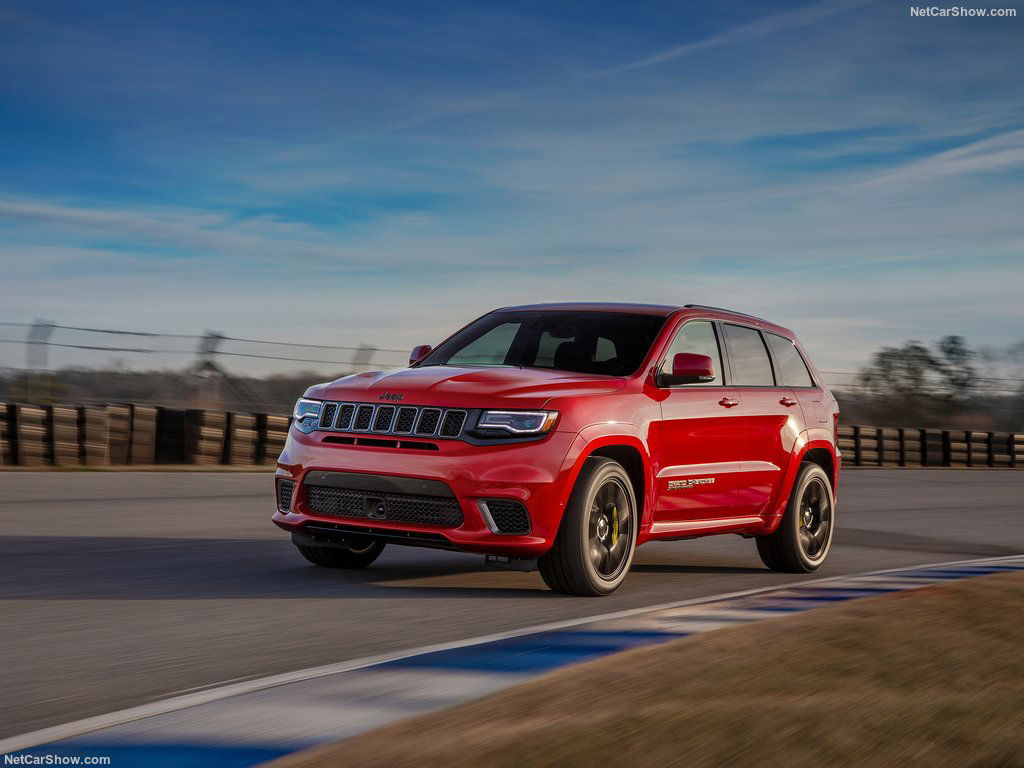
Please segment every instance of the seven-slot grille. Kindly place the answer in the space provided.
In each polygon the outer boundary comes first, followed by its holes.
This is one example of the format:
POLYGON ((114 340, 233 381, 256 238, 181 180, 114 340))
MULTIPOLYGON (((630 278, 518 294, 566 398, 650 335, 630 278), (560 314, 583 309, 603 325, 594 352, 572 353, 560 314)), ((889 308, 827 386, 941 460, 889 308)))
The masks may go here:
POLYGON ((421 437, 460 438, 467 418, 467 410, 430 407, 383 405, 363 403, 324 402, 318 426, 320 430, 348 432, 368 432, 376 434, 397 434, 421 437))

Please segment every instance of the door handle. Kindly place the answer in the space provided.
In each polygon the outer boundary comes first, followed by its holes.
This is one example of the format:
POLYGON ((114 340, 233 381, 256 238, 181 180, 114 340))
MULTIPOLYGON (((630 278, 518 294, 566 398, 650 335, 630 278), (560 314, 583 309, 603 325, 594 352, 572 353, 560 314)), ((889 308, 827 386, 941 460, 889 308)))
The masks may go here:
POLYGON ((729 408, 739 405, 739 401, 735 399, 728 397, 723 397, 718 403, 719 405, 724 407, 729 408))
POLYGON ((786 407, 790 407, 797 404, 797 402, 795 399, 788 397, 783 397, 779 402, 786 407))

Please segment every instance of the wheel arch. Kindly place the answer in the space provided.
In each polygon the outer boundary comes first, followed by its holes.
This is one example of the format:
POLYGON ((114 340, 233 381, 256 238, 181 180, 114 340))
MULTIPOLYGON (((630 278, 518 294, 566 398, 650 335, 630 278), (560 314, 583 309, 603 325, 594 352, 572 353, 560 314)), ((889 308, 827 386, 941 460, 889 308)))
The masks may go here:
POLYGON ((809 462, 817 464, 824 470, 828 477, 834 493, 836 488, 835 461, 833 453, 827 448, 819 446, 805 450, 798 463, 809 462))
POLYGON ((646 495, 647 485, 645 477, 645 466, 642 454, 636 447, 628 444, 608 444, 596 448, 588 454, 587 458, 596 457, 605 457, 616 461, 624 468, 630 479, 638 505, 637 518, 642 521, 646 507, 646 495))
POLYGON ((638 515, 641 530, 648 524, 646 518, 652 506, 651 496, 654 486, 651 470, 650 456, 646 443, 640 436, 626 433, 606 434, 587 434, 589 430, 585 430, 578 435, 581 443, 579 452, 575 459, 563 493, 562 509, 567 502, 584 464, 588 459, 596 457, 610 458, 622 465, 630 479, 638 505, 638 515))
POLYGON ((802 444, 800 449, 789 463, 782 487, 785 491, 779 493, 774 508, 769 516, 765 518, 764 533, 771 533, 776 529, 784 513, 802 464, 809 461, 821 467, 828 477, 834 497, 837 493, 839 467, 834 444, 825 440, 813 440, 802 444))

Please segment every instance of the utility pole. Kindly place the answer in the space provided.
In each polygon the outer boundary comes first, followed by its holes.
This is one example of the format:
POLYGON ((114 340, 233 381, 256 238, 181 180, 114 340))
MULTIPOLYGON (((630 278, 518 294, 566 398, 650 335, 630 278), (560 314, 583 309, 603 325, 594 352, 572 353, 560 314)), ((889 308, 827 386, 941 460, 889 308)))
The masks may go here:
POLYGON ((45 399, 43 388, 49 389, 49 399, 53 400, 53 378, 48 373, 48 347, 56 325, 51 321, 36 319, 26 335, 26 362, 25 399, 31 401, 39 401, 45 399), (42 381, 45 375, 46 381, 42 381))
POLYGON ((366 344, 360 344, 356 351, 354 352, 351 364, 352 373, 358 373, 368 369, 370 361, 377 351, 377 348, 366 344))
POLYGON ((55 324, 50 321, 36 319, 28 332, 26 340, 26 368, 31 371, 35 370, 41 371, 48 369, 48 345, 53 333, 55 324))

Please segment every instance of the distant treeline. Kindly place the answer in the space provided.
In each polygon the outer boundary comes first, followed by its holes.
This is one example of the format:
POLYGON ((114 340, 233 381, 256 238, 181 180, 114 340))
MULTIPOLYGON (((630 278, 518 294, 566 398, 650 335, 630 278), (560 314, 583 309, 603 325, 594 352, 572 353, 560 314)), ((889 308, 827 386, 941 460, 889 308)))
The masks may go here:
POLYGON ((967 428, 983 430, 1024 431, 1024 341, 1003 350, 974 350, 961 336, 948 336, 930 345, 917 341, 909 341, 898 347, 885 346, 874 354, 869 364, 860 371, 855 385, 837 392, 843 417, 847 422, 882 423, 900 426, 967 428))

